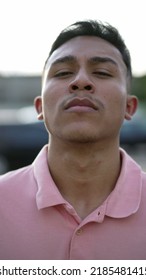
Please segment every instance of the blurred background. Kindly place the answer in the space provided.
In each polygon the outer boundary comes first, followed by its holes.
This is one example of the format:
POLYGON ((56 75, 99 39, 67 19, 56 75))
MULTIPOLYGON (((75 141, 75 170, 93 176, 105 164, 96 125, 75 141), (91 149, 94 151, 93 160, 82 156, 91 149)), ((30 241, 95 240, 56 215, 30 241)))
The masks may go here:
POLYGON ((121 147, 125 148, 132 157, 146 170, 146 56, 145 52, 146 48, 145 31, 146 22, 145 11, 145 0, 126 1, 106 0, 105 1, 95 0, 86 1, 80 0, 75 0, 71 2, 64 0, 60 1, 38 0, 18 0, 0 0, 0 94, 0 174, 30 164, 34 159, 43 145, 47 143, 48 137, 42 122, 37 121, 37 117, 33 105, 34 97, 41 94, 41 75, 44 63, 48 55, 52 43, 60 31, 68 25, 78 20, 91 19, 95 19, 110 23, 118 29, 124 39, 127 46, 130 51, 132 59, 133 77, 132 94, 136 95, 139 99, 139 109, 131 121, 127 122, 125 121, 121 130, 121 147))

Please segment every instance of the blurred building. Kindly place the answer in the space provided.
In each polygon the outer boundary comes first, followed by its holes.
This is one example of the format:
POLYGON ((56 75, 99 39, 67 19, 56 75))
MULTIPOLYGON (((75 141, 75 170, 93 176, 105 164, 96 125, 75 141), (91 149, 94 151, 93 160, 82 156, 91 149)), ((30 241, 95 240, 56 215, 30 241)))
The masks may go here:
POLYGON ((35 96, 40 95, 41 91, 41 76, 0 76, 0 107, 15 107, 13 108, 24 106, 32 105, 35 96))

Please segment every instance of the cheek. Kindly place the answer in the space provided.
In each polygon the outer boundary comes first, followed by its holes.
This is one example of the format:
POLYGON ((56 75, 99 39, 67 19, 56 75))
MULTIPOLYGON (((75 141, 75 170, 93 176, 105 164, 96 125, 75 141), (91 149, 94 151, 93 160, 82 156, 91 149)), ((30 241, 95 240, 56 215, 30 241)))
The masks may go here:
POLYGON ((122 84, 120 83, 116 83, 113 87, 112 86, 110 90, 110 86, 107 90, 107 93, 105 98, 107 98, 109 103, 113 104, 114 105, 121 105, 125 104, 125 103, 127 96, 127 91, 126 87, 122 84))
POLYGON ((127 94, 126 88, 122 86, 117 85, 111 88, 108 88, 104 95, 103 93, 102 99, 105 107, 108 114, 109 115, 114 118, 114 117, 122 119, 124 118, 126 108, 127 94))
POLYGON ((57 103, 59 93, 57 89, 54 88, 56 87, 52 85, 51 87, 51 84, 48 84, 45 88, 45 89, 43 93, 43 104, 44 112, 47 113, 49 111, 53 111, 55 106, 57 103))
POLYGON ((44 121, 46 125, 48 130, 51 130, 59 121, 60 115, 60 111, 61 105, 63 98, 62 96, 64 91, 55 84, 54 86, 51 82, 49 85, 47 85, 43 93, 43 109, 44 121))
POLYGON ((61 101, 68 93, 68 85, 64 83, 60 83, 59 81, 59 83, 55 81, 56 82, 52 81, 49 81, 46 85, 44 89, 43 94, 44 103, 46 103, 50 106, 48 107, 52 107, 53 104, 53 107, 60 102, 61 102, 61 101))

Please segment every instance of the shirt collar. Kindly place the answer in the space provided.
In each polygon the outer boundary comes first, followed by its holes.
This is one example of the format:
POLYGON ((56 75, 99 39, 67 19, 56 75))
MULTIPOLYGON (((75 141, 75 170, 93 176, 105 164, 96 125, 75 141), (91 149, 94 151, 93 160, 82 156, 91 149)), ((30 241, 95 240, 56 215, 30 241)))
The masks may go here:
MULTIPOLYGON (((134 213, 138 210, 141 198, 142 181, 141 174, 142 174, 140 166, 129 156, 127 154, 123 149, 120 149, 122 160, 122 166, 119 178, 114 189, 102 205, 98 208, 98 212, 101 208, 102 216, 101 222, 103 220, 105 215, 110 217, 117 218, 121 218, 126 217, 134 213)), ((67 202, 62 196, 54 182, 49 171, 47 160, 47 145, 43 147, 43 148, 38 155, 33 164, 34 174, 37 183, 38 189, 36 196, 36 200, 38 209, 57 205, 62 204, 67 204, 67 202)))
POLYGON ((106 215, 115 218, 121 218, 126 217, 137 212, 138 209, 140 204, 142 187, 142 171, 140 166, 122 149, 120 149, 121 154, 122 158, 122 165, 121 172, 115 187, 114 189, 109 196, 106 201, 106 215))
POLYGON ((36 196, 36 200, 38 209, 49 207, 56 205, 63 204, 66 202, 60 193, 54 182, 50 173, 47 161, 47 146, 48 145, 44 146, 38 155, 33 163, 34 176, 37 183, 38 190, 36 196))

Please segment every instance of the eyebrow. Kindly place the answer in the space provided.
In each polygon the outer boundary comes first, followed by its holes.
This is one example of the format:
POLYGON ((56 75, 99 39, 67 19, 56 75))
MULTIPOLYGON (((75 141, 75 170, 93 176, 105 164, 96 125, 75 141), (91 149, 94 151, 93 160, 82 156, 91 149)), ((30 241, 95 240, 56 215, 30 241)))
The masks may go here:
POLYGON ((76 57, 71 55, 67 55, 69 56, 66 56, 59 58, 52 62, 52 66, 57 64, 66 63, 72 63, 77 61, 76 57))
POLYGON ((116 66, 117 66, 117 62, 113 59, 109 57, 105 57, 95 56, 96 57, 91 57, 89 60, 89 62, 93 63, 92 64, 107 63, 111 63, 115 65, 116 66))
MULTIPOLYGON (((95 57, 92 57, 88 59, 88 63, 95 65, 94 64, 106 63, 110 63, 116 66, 118 66, 117 62, 113 59, 109 57, 93 56, 95 57)), ((78 59, 77 58, 77 57, 70 55, 62 57, 61 57, 57 59, 53 62, 52 61, 52 66, 63 63, 76 63, 78 59)))

